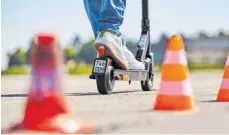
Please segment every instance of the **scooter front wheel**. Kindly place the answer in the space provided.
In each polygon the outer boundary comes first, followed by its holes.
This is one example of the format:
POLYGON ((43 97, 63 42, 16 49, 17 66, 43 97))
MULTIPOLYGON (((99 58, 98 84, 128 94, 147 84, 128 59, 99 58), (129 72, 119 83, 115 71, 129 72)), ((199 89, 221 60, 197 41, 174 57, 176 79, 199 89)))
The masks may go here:
POLYGON ((113 77, 114 67, 112 66, 108 66, 106 71, 105 75, 97 75, 95 76, 96 80, 97 88, 100 94, 108 94, 112 92, 115 82, 114 75, 113 77))
POLYGON ((143 81, 141 81, 141 86, 143 91, 151 91, 153 88, 153 75, 152 75, 149 80, 143 81))
POLYGON ((150 62, 145 64, 149 64, 149 68, 148 71, 149 69, 148 79, 145 81, 141 81, 141 86, 143 91, 151 91, 153 88, 153 83, 154 79, 153 68, 152 62, 149 61, 152 61, 148 58, 147 57, 147 61, 150 62))

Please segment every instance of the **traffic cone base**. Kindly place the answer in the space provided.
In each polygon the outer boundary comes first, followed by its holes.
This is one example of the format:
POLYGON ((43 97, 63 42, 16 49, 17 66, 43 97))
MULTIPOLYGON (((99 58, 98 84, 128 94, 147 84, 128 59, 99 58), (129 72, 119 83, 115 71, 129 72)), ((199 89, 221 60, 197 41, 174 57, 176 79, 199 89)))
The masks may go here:
POLYGON ((154 108, 156 110, 172 110, 176 111, 176 110, 178 111, 182 110, 180 111, 187 110, 192 110, 194 107, 194 105, 192 101, 192 97, 184 95, 158 95, 156 99, 156 102, 154 108))
POLYGON ((24 126, 27 129, 36 130, 40 127, 38 127, 41 123, 50 118, 59 114, 66 113, 67 113, 67 110, 65 106, 61 103, 59 102, 61 101, 57 95, 52 94, 41 98, 42 99, 38 99, 29 97, 29 98, 25 112, 25 114, 23 122, 24 126))
POLYGON ((83 121, 77 121, 77 124, 75 120, 71 119, 70 118, 70 117, 64 114, 62 114, 57 116, 56 116, 45 121, 38 126, 37 125, 36 129, 29 129, 24 127, 24 123, 20 123, 6 130, 2 131, 2 133, 41 133, 46 133, 67 134, 76 134, 87 133, 91 133, 95 131, 95 125, 91 123, 87 123, 83 121))
POLYGON ((47 132, 58 133, 75 133, 73 134, 80 133, 89 133, 93 131, 94 129, 94 125, 91 123, 87 123, 80 120, 75 121, 75 120, 72 119, 70 115, 64 114, 60 114, 42 123, 39 127, 40 129, 38 130, 42 131, 42 130, 47 132))
POLYGON ((221 88, 218 93, 217 100, 218 101, 226 102, 227 101, 228 103, 229 99, 229 89, 223 89, 221 88))

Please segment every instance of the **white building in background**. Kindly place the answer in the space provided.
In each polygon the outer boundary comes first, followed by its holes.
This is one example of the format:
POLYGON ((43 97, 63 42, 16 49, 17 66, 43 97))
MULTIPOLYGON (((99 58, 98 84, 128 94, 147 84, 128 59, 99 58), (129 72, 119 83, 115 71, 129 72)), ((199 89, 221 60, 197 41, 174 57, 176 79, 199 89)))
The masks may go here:
POLYGON ((188 61, 190 62, 197 63, 224 63, 226 60, 229 49, 229 37, 224 37, 226 38, 209 38, 203 39, 191 40, 185 41, 186 52, 188 61))

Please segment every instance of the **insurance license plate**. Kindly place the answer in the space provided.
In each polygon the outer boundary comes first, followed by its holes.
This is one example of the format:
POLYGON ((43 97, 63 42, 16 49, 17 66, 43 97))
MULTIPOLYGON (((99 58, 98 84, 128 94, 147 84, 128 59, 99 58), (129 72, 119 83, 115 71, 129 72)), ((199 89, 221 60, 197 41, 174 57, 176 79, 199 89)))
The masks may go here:
POLYGON ((93 69, 93 74, 105 74, 107 65, 107 59, 101 59, 97 58, 96 60, 95 58, 93 69))

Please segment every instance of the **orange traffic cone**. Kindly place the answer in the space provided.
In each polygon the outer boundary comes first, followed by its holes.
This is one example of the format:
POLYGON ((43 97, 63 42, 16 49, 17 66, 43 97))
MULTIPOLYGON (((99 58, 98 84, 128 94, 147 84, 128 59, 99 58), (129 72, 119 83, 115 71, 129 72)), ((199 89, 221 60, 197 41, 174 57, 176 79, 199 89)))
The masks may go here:
POLYGON ((193 109, 194 105, 193 102, 191 85, 189 81, 189 71, 188 69, 183 40, 181 36, 179 35, 173 35, 169 40, 167 45, 167 49, 164 58, 162 66, 162 74, 161 78, 162 78, 156 99, 156 101, 153 107, 156 110, 188 110, 193 109))
POLYGON ((229 51, 228 53, 227 60, 225 65, 223 78, 221 84, 217 97, 217 101, 227 101, 228 103, 229 99, 229 51))
POLYGON ((69 133, 89 133, 93 131, 94 127, 92 124, 75 122, 72 118, 69 110, 65 101, 61 88, 61 72, 63 65, 63 57, 61 48, 57 40, 54 35, 48 34, 39 34, 35 36, 32 45, 32 53, 31 57, 32 71, 32 84, 28 95, 28 99, 24 115, 22 122, 12 127, 8 130, 5 130, 5 133, 20 131, 22 130, 39 132, 62 133, 66 134, 69 133))

